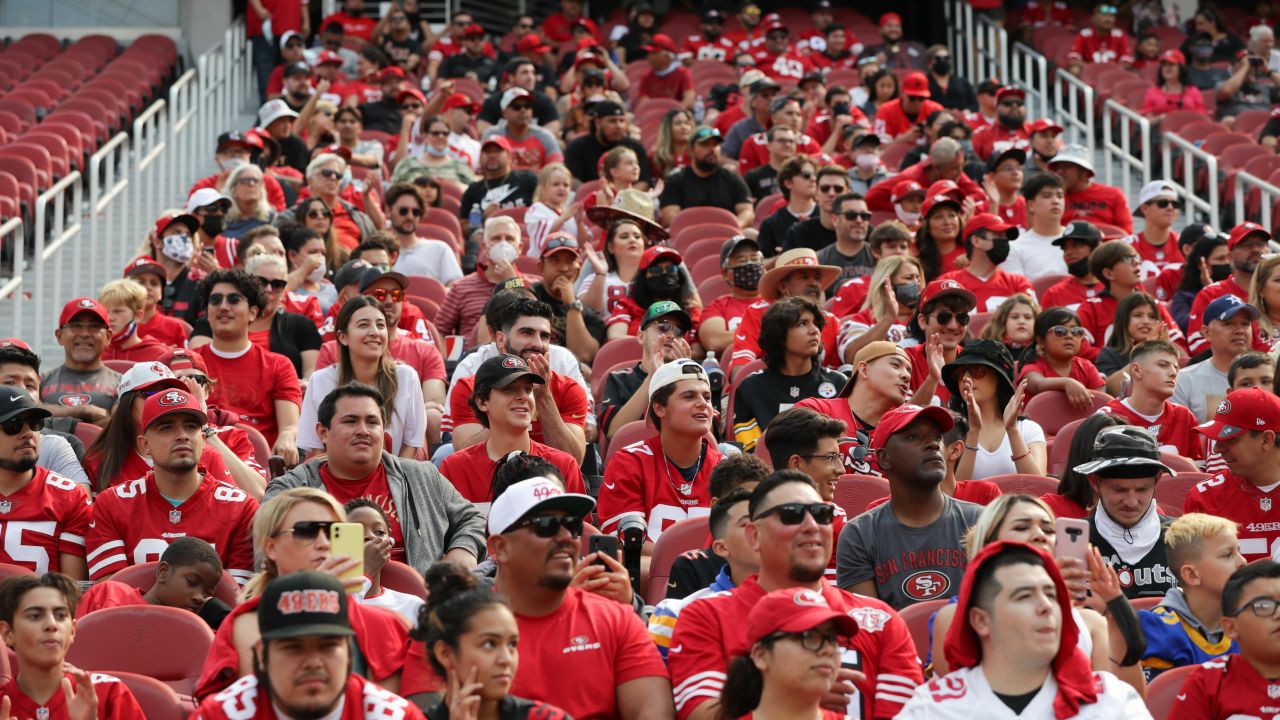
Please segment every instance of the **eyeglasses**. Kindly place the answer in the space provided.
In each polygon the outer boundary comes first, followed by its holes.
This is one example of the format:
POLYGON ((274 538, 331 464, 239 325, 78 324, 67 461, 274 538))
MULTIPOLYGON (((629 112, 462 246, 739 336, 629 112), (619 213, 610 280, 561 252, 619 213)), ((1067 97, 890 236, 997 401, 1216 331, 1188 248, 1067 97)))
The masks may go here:
POLYGON ((444 131, 438 130, 430 131, 429 130, 428 135, 434 137, 446 137, 449 135, 449 131, 445 130, 444 131))
POLYGON ((245 296, 239 293, 230 293, 226 294, 218 293, 214 293, 209 296, 208 301, 209 306, 220 306, 226 304, 233 307, 237 306, 246 300, 245 296))
POLYGON ((1075 338, 1080 338, 1084 336, 1086 332, 1084 328, 1078 326, 1069 328, 1065 326, 1058 325, 1051 328, 1050 331, 1055 337, 1064 338, 1069 334, 1075 338))
POLYGON ((840 453, 829 453, 820 455, 800 455, 800 457, 810 461, 818 460, 832 466, 843 467, 843 461, 840 453))
POLYGON ((1179 207, 1179 202, 1175 200, 1163 199, 1152 200, 1152 204, 1161 209, 1166 209, 1170 207, 1179 207))
POLYGON ((0 425, 0 430, 3 430, 4 434, 10 436, 15 436, 21 433, 24 427, 28 427, 35 432, 39 432, 43 430, 45 421, 43 417, 20 416, 6 421, 0 425))
POLYGON ((389 22, 399 22, 407 20, 407 17, 404 15, 393 15, 388 17, 389 22))
POLYGON ((848 211, 843 213, 844 219, 851 221, 858 221, 869 222, 872 216, 871 212, 855 211, 848 211))
POLYGON ((984 379, 989 374, 990 370, 987 366, 974 364, 976 365, 968 365, 963 367, 962 372, 972 378, 978 380, 984 379))
POLYGON ((674 264, 665 263, 651 266, 646 271, 646 275, 653 277, 664 275, 675 274, 679 273, 679 267, 674 264))
POLYGON ((570 516, 538 515, 527 518, 511 528, 511 530, 530 528, 536 536, 542 538, 554 538, 562 527, 574 537, 581 537, 585 519, 581 516, 570 516))
POLYGON ((820 192, 824 193, 837 194, 848 191, 846 187, 842 185, 820 185, 819 188, 820 192))
POLYGON ((261 178, 253 176, 243 176, 236 179, 237 185, 256 186, 262 182, 261 178))
POLYGON ((327 535, 334 521, 302 521, 294 524, 292 528, 283 529, 273 534, 273 537, 283 534, 292 534, 294 541, 301 545, 312 545, 322 532, 327 535))
POLYGON ((274 292, 281 292, 285 290, 287 286, 287 281, 283 279, 270 279, 263 277, 258 277, 258 281, 264 288, 274 292))
POLYGON ((531 23, 521 23, 516 26, 519 29, 531 29, 535 26, 531 23))
POLYGON ((1230 616, 1234 617, 1239 616, 1247 609, 1252 611, 1254 615, 1260 618, 1269 618, 1274 617, 1280 602, 1273 598, 1267 597, 1257 597, 1247 603, 1230 616))
POLYGON ((322 169, 318 171, 320 175, 328 179, 338 179, 342 177, 342 173, 338 171, 330 169, 322 169))
POLYGON ((421 209, 412 207, 400 207, 396 209, 396 214, 401 217, 410 216, 417 218, 422 216, 423 212, 421 209))
POLYGON ((471 23, 471 18, 465 19, 455 19, 452 24, 457 27, 464 27, 471 23))
POLYGON ((1127 263, 1136 266, 1141 264, 1141 258, 1137 255, 1129 255, 1131 256, 1126 256, 1117 261, 1119 263, 1127 263))
POLYGON ((414 102, 412 103, 406 103, 401 106, 401 111, 416 112, 422 111, 424 106, 420 103, 414 102))
POLYGON ((1105 14, 1114 15, 1118 13, 1118 10, 1116 6, 1108 5, 1099 5, 1096 11, 1101 14, 1105 14))
POLYGON ((308 210, 307 217, 309 219, 333 219, 333 214, 330 210, 317 209, 308 210))
POLYGON ((402 302, 404 295, 403 289, 384 289, 380 288, 367 291, 364 294, 381 302, 389 300, 393 302, 402 302))
POLYGON ((834 506, 824 503, 784 503, 762 511, 753 520, 760 520, 776 514, 783 525, 794 526, 802 523, 806 514, 812 516, 815 522, 820 525, 829 525, 833 522, 834 512, 834 506))
POLYGON ((211 386, 212 382, 206 375, 191 375, 189 376, 179 376, 179 379, 184 380, 188 379, 192 380, 202 387, 207 388, 211 386))
POLYGON ((78 322, 70 322, 63 325, 64 329, 69 330, 74 333, 86 332, 91 333, 102 331, 108 329, 106 325, 98 323, 78 322))
POLYGON ((674 337, 678 337, 685 334, 686 330, 677 324, 665 319, 656 320, 654 324, 662 335, 670 335, 674 337))
POLYGON ((798 633, 787 633, 779 632, 766 636, 765 640, 771 642, 783 639, 796 639, 804 649, 817 653, 829 645, 836 648, 840 647, 841 636, 834 633, 824 633, 815 628, 798 633))
POLYGON ((1021 107, 1025 105, 1024 101, 1019 99, 1013 99, 1009 100, 1000 101, 999 106, 1006 107, 1021 107))
POLYGON ((950 311, 939 311, 934 316, 935 321, 941 325, 949 325, 953 319, 962 327, 967 326, 970 321, 970 317, 968 313, 954 313, 950 311))

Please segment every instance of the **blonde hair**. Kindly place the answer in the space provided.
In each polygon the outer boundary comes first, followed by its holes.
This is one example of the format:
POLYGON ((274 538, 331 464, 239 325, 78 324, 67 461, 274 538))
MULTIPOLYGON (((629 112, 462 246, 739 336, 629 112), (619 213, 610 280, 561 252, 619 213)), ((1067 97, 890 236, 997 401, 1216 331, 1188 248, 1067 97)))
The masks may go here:
POLYGON ((259 252, 255 253, 244 262, 244 270, 251 274, 264 265, 272 265, 287 275, 288 274, 287 265, 284 260, 277 255, 268 252, 260 246, 254 245, 259 248, 259 252))
POLYGON ((638 163, 638 157, 632 148, 620 145, 608 150, 603 157, 601 170, 600 174, 602 179, 610 184, 614 183, 611 173, 619 167, 623 159, 629 154, 637 159, 638 163))
POLYGON ((307 487, 297 487, 282 492, 261 505, 255 517, 252 530, 256 566, 262 569, 245 584, 241 591, 242 600, 247 600, 260 594, 266 584, 279 575, 274 562, 265 555, 265 543, 280 531, 285 518, 297 505, 308 502, 326 507, 332 511, 338 522, 346 522, 345 510, 337 500, 323 490, 307 487))
POLYGON ((224 195, 234 198, 233 193, 239 178, 246 173, 256 172, 259 178, 258 189, 256 201, 251 211, 246 214, 241 211, 238 202, 234 202, 226 215, 227 222, 231 222, 249 217, 265 222, 270 220, 273 214, 273 209, 268 200, 264 175, 258 166, 250 164, 238 167, 229 173, 222 189, 224 195))
POLYGON ((994 340, 998 342, 1003 342, 1007 322, 1014 309, 1020 305, 1026 305, 1032 309, 1033 319, 1040 314, 1040 309, 1035 299, 1025 293, 1015 293, 1004 300, 998 307, 980 334, 980 338, 994 340))
MULTIPOLYGON (((1275 338, 1278 331, 1275 321, 1271 319, 1270 312, 1263 294, 1263 286, 1280 265, 1280 254, 1268 254, 1262 259, 1254 272, 1249 288, 1249 303, 1259 310, 1260 316, 1257 321, 1260 329, 1264 331, 1267 337, 1275 338)), ((1280 315, 1280 308, 1275 308, 1276 313, 1280 315)))
POLYGON ((1235 522, 1218 516, 1201 513, 1188 513, 1174 520, 1165 531, 1164 540, 1169 566, 1180 582, 1180 569, 1184 564, 1200 560, 1205 541, 1217 535, 1225 533, 1235 538, 1239 532, 1235 522))
POLYGON ((999 529, 1013 508, 1020 503, 1034 504, 1044 510, 1051 519, 1055 518, 1053 511, 1043 500, 1032 495, 1022 494, 1006 494, 998 497, 985 507, 978 519, 965 535, 964 541, 967 558, 971 559, 984 547, 994 541, 999 529))
POLYGON ((903 265, 909 264, 915 267, 919 273, 918 283, 923 288, 925 276, 923 267, 917 259, 911 256, 891 256, 880 259, 872 273, 868 286, 870 289, 861 309, 871 308, 873 317, 877 320, 883 317, 886 311, 884 295, 877 289, 883 284, 892 282, 892 278, 896 275, 903 265))
POLYGON ((564 163, 555 162, 545 165, 539 173, 536 187, 532 198, 533 202, 543 202, 543 193, 548 187, 553 177, 557 172, 564 173, 570 180, 571 187, 572 185, 573 176, 564 163))
POLYGON ((105 306, 126 305, 137 314, 144 310, 147 298, 147 291, 142 285, 132 278, 121 278, 106 283, 99 292, 99 302, 105 306))

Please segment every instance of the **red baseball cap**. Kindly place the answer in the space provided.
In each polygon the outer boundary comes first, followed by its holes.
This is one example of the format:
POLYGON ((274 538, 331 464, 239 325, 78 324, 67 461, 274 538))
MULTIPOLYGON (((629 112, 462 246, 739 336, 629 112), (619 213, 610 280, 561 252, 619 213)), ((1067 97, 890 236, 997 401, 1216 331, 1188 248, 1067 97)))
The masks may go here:
POLYGON ((578 19, 574 24, 574 29, 581 29, 585 30, 594 36, 599 34, 599 27, 593 20, 584 17, 578 19))
POLYGON ((163 360, 164 364, 168 366, 172 371, 188 370, 193 369, 198 370, 208 375, 207 366, 199 353, 192 352, 185 349, 176 349, 163 360))
POLYGON ((197 418, 202 425, 208 423, 208 418, 206 414, 201 408, 200 403, 184 390, 173 388, 152 395, 146 399, 142 413, 141 424, 143 432, 159 419, 170 414, 181 413, 191 415, 197 418))
POLYGON ((482 25, 475 23, 467 25, 462 34, 463 38, 472 37, 482 37, 487 33, 482 25))
POLYGON ((879 26, 883 27, 890 22, 895 22, 900 25, 902 24, 902 19, 900 15, 896 13, 890 12, 891 13, 886 13, 881 16, 879 22, 879 26))
POLYGON ((659 260, 668 259, 678 264, 682 263, 683 259, 680 253, 673 248, 663 245, 654 245, 646 250, 642 255, 639 264, 639 270, 645 270, 659 260))
POLYGON ((1024 89, 1018 86, 1010 85, 1005 85, 996 90, 995 96, 998 101, 1008 96, 1017 96, 1025 99, 1026 93, 1024 89))
POLYGON ((163 216, 157 219, 155 225, 155 230, 157 237, 161 236, 170 226, 176 222, 181 222, 188 228, 190 236, 194 236, 201 226, 200 221, 193 215, 184 213, 172 216, 163 216))
POLYGON ((1183 53, 1177 49, 1169 49, 1162 52, 1159 56, 1159 61, 1162 63, 1169 63, 1181 65, 1186 65, 1186 59, 1183 53))
POLYGON ((344 60, 338 53, 328 50, 323 50, 316 56, 315 66, 330 65, 344 65, 344 60))
POLYGON ((455 92, 444 101, 443 110, 448 110, 460 108, 465 109, 472 113, 476 113, 476 103, 467 94, 460 92, 455 92))
POLYGON ((125 266, 123 273, 123 277, 134 277, 146 273, 154 274, 159 276, 163 282, 167 283, 167 274, 164 268, 157 260, 150 256, 144 255, 135 259, 125 266))
POLYGON ((969 220, 963 229, 962 237, 968 239, 975 231, 986 230, 999 234, 1003 234, 1010 240, 1017 239, 1018 231, 1015 226, 1005 223, 996 215, 989 213, 979 213, 969 220))
POLYGON ((488 145, 497 145, 507 151, 512 150, 512 145, 509 139, 503 135, 496 134, 490 136, 482 141, 481 150, 483 151, 488 145))
POLYGON ((518 40, 515 45, 516 49, 519 54, 539 54, 551 51, 551 47, 544 42, 541 37, 534 33, 529 33, 518 40))
POLYGON ((776 18, 765 24, 764 33, 766 36, 770 33, 779 30, 789 33, 789 28, 779 19, 776 18))
POLYGON ((1280 398, 1265 389, 1255 387, 1237 390, 1229 393, 1218 405, 1214 416, 1211 420, 1197 426, 1198 431, 1212 440, 1228 439, 1250 430, 1272 430, 1280 433, 1280 398))
POLYGON ((391 79, 404 79, 406 76, 404 70, 398 66, 392 65, 381 70, 378 75, 379 81, 385 81, 391 79))
POLYGON ((1228 246, 1233 249, 1248 237, 1255 234, 1262 234, 1267 241, 1271 241, 1271 234, 1262 226, 1256 223, 1250 222, 1245 222, 1239 224, 1233 228, 1230 234, 1228 246))
POLYGON ((335 143, 325 146, 321 149, 321 153, 324 153, 337 155, 347 162, 350 162, 351 158, 351 151, 345 147, 335 143))
POLYGON ((923 406, 908 404, 903 404, 886 412, 870 436, 870 447, 875 450, 883 449, 891 435, 909 425, 922 415, 938 423, 943 432, 949 431, 955 425, 950 411, 940 406, 933 405, 923 406))
POLYGON ((914 195, 919 195, 922 199, 926 192, 923 187, 917 182, 913 180, 902 180, 893 186, 891 201, 895 204, 908 197, 914 195))
POLYGON ((11 337, 0 339, 0 348, 7 348, 14 347, 29 351, 31 351, 30 346, 19 338, 11 337))
POLYGON ((1059 134, 1063 132, 1063 127, 1050 119, 1046 118, 1039 118, 1025 125, 1029 134, 1051 130, 1059 134))
POLYGON ((929 97, 931 94, 929 88, 927 76, 920 72, 911 72, 902 80, 901 89, 903 95, 917 97, 929 97))
POLYGON ((937 206, 949 204, 954 205, 958 212, 961 208, 963 196, 962 192, 957 198, 957 194, 948 188, 941 188, 937 187, 943 180, 930 187, 921 208, 922 216, 928 216, 931 211, 937 206))
POLYGON ((657 33, 652 36, 651 42, 641 48, 648 53, 663 51, 674 53, 678 52, 676 45, 671 37, 662 33, 657 33))
POLYGON ((406 97, 411 97, 416 99, 425 106, 426 102, 426 99, 422 92, 416 88, 412 87, 407 87, 399 92, 396 99, 397 104, 402 103, 406 97))
POLYGON ((935 301, 947 296, 954 296, 964 298, 969 302, 971 307, 976 305, 976 296, 957 281, 950 279, 935 279, 926 286, 921 296, 919 306, 921 308, 935 301))
POLYGON ((68 302, 62 309, 59 320, 59 326, 65 325, 77 315, 86 312, 91 313, 105 324, 109 325, 109 319, 107 309, 96 299, 89 297, 79 297, 68 302))
POLYGON ((847 613, 832 608, 820 592, 805 588, 793 587, 770 592, 756 602, 750 614, 747 631, 747 642, 751 645, 775 633, 802 633, 829 621, 833 621, 838 634, 845 637, 853 637, 859 630, 857 621, 847 613))

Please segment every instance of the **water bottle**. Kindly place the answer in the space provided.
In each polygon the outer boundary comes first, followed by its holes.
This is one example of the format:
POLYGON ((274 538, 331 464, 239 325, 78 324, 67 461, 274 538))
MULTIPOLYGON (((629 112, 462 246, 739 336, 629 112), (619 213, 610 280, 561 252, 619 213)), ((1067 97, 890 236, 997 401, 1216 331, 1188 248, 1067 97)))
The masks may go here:
POLYGON ((714 351, 709 351, 707 354, 702 366, 707 376, 712 396, 713 403, 718 407, 720 406, 721 393, 724 385, 725 378, 724 373, 716 359, 714 351))
POLYGON ((468 218, 469 230, 474 230, 482 226, 483 216, 481 209, 478 203, 472 205, 468 218))
POLYGON ((705 104, 701 95, 700 94, 695 97, 695 103, 693 108, 694 120, 695 124, 699 124, 702 123, 705 115, 705 104))

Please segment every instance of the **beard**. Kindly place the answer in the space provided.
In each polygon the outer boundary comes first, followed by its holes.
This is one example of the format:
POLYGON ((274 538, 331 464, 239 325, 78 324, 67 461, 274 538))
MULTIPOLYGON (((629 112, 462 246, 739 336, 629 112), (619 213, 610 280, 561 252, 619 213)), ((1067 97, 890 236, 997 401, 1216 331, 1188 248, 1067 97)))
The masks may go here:
POLYGON ((817 582, 824 576, 826 569, 826 565, 805 566, 797 563, 793 560, 789 565, 787 572, 787 579, 798 584, 808 584, 817 582))
POLYGON ((37 463, 37 457, 17 459, 0 458, 0 469, 12 472, 24 473, 30 471, 36 467, 37 463))
POLYGON ((695 160, 694 164, 696 165, 698 170, 708 173, 713 172, 719 165, 718 159, 714 156, 709 156, 695 160))
POLYGON ((189 472, 198 466, 198 457, 193 453, 192 455, 175 459, 171 458, 164 464, 157 462, 156 466, 161 468, 171 473, 178 474, 189 472))

